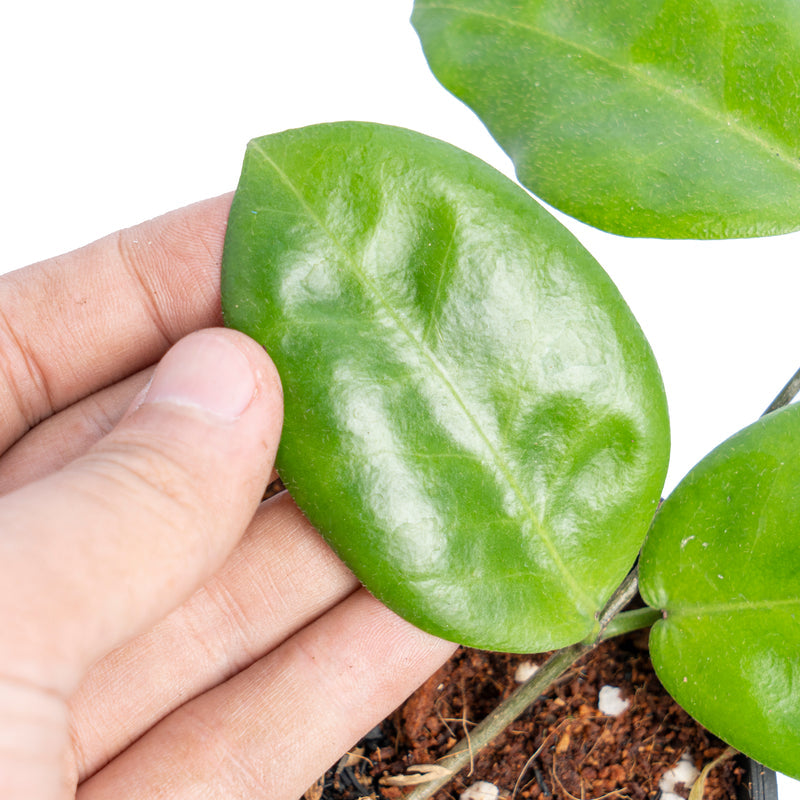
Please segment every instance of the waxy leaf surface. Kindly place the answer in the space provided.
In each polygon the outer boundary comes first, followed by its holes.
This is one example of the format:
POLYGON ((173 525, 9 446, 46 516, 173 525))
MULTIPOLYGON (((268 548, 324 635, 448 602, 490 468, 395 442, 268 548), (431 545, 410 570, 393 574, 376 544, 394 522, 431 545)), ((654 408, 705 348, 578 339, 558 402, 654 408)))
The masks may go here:
POLYGON ((800 228, 800 5, 794 0, 603 0, 416 0, 413 20, 433 72, 443 85, 472 108, 513 160, 521 183, 551 205, 596 227, 630 236, 713 238, 770 235, 800 228))
POLYGON ((778 771, 800 778, 800 501, 800 407, 792 406, 767 416, 726 441, 695 467, 662 505, 644 547, 640 567, 640 591, 648 604, 666 613, 651 631, 651 653, 657 674, 674 699, 705 726, 735 747, 778 771))
POLYGON ((372 593, 414 624, 446 638, 486 648, 523 651, 542 650, 580 640, 592 630, 596 614, 635 559, 659 497, 667 461, 668 435, 663 388, 647 342, 612 282, 578 242, 518 186, 473 157, 446 144, 405 130, 361 123, 340 123, 295 130, 258 139, 250 143, 231 213, 223 263, 223 303, 226 322, 263 343, 277 364, 284 385, 286 417, 278 460, 278 471, 300 507, 372 593))

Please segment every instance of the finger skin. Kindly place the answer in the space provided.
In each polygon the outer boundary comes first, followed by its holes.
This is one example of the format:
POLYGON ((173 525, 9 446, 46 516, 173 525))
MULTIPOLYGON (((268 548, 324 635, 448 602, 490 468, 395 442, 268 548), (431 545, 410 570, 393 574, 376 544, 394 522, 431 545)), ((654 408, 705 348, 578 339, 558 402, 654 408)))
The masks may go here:
POLYGON ((115 651, 94 665, 71 702, 77 776, 82 780, 94 773, 172 711, 246 668, 344 599, 358 587, 358 581, 333 553, 286 493, 262 504, 243 540, 220 571, 184 604, 149 631, 115 651))
MULTIPOLYGON (((38 480, 64 467, 72 461, 85 454, 118 424, 135 398, 146 386, 153 373, 153 368, 148 368, 85 398, 40 423, 25 435, 0 457, 0 497, 33 481, 38 480)), ((269 482, 278 479, 277 473, 273 470, 269 482)))
POLYGON ((83 455, 118 424, 138 393, 145 388, 152 374, 152 369, 148 368, 81 400, 40 423, 14 444, 0 459, 0 497, 31 482, 42 478, 62 468, 75 459, 83 455))
POLYGON ((272 466, 282 419, 282 395, 276 371, 261 347, 242 334, 227 330, 206 330, 182 339, 161 361, 146 392, 112 432, 86 454, 62 470, 2 497, 0 508, 0 605, 6 614, 0 653, 0 794, 6 800, 59 800, 73 796, 78 777, 68 751, 69 733, 67 701, 91 663, 167 614, 218 569, 249 523, 272 466))
MULTIPOLYGON (((125 418, 115 430, 87 454, 59 472, 5 496, 0 502, 0 570, 0 606, 8 610, 8 622, 0 648, 0 672, 67 697, 73 692, 89 664, 170 612, 220 566, 248 525, 260 499, 278 442, 282 412, 282 394, 275 369, 259 345, 235 331, 218 330, 199 332, 181 341, 157 368, 150 391, 157 395, 125 418), (236 420, 228 420, 164 395, 171 374, 181 375, 189 390, 196 391, 204 381, 212 386, 216 376, 185 371, 195 358, 220 351, 234 353, 243 374, 249 374, 251 399, 236 420)), ((233 390, 220 381, 221 400, 233 390)))
POLYGON ((218 275, 231 194, 193 205, 107 237, 70 253, 0 277, 0 417, 4 422, 0 437, 1 453, 37 423, 86 396, 155 363, 171 345, 193 330, 221 324, 218 275))
POLYGON ((21 681, 5 678, 0 672, 0 796, 5 800, 74 800, 76 780, 65 759, 69 747, 67 707, 62 698, 21 681), (67 769, 61 768, 66 763, 67 769))
POLYGON ((219 687, 180 708, 79 788, 77 800, 106 800, 117 797, 141 797, 150 800, 195 798, 296 800, 330 764, 389 713, 450 656, 456 646, 421 632, 389 611, 365 591, 361 589, 257 663, 219 687))

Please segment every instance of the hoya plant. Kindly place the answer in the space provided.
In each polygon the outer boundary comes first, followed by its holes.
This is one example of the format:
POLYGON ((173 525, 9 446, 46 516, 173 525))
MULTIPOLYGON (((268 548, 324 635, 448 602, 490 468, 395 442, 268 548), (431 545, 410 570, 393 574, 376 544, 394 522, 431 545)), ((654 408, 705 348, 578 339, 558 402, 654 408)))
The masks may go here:
POLYGON ((232 208, 223 258, 222 292, 225 320, 265 345, 283 377, 286 418, 276 467, 295 501, 370 591, 398 613, 428 632, 475 647, 525 653, 560 650, 513 702, 520 706, 576 657, 604 637, 650 625, 653 665, 668 691, 701 723, 739 750, 790 776, 800 776, 800 406, 773 410, 712 451, 660 505, 669 454, 668 413, 660 372, 641 329, 609 277, 587 251, 529 192, 594 226, 629 236, 714 238, 776 234, 800 227, 800 14, 791 0, 516 0, 417 0, 413 20, 434 73, 446 87, 474 109, 515 163, 521 187, 467 153, 418 133, 370 123, 330 123, 265 136, 250 142, 232 208), (647 608, 623 610, 637 588, 647 608))

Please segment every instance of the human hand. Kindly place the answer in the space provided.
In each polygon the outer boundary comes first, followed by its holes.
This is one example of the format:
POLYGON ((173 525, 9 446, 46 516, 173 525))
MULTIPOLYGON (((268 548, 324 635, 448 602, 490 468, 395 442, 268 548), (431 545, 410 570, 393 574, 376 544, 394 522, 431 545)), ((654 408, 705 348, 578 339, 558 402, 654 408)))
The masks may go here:
POLYGON ((278 376, 262 349, 242 334, 220 328, 218 274, 229 196, 191 206, 73 253, 0 278, 0 606, 0 796, 5 800, 204 798, 297 798, 336 758, 397 705, 450 655, 454 646, 412 628, 370 597, 318 536, 285 494, 259 504, 279 439, 282 404, 278 376))

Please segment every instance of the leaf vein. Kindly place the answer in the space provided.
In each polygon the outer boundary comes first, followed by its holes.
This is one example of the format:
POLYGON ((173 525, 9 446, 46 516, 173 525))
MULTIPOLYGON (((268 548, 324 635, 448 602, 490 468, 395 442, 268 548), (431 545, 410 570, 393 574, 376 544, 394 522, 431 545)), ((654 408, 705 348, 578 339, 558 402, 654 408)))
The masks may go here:
POLYGON ((800 161, 794 154, 787 152, 783 144, 777 141, 771 141, 743 124, 739 118, 726 113, 722 110, 705 105, 694 99, 680 88, 656 79, 651 73, 633 65, 614 60, 584 45, 532 24, 488 12, 442 4, 431 3, 424 5, 425 9, 447 11, 457 14, 486 18, 510 28, 524 29, 540 37, 574 49, 578 53, 595 59, 606 66, 627 74, 656 92, 669 96, 681 104, 692 109, 716 123, 721 130, 732 130, 743 139, 761 148, 771 156, 777 156, 794 171, 800 172, 800 161))
POLYGON ((344 246, 315 211, 292 180, 280 167, 256 139, 252 145, 275 172, 279 179, 295 197, 315 224, 328 236, 366 288, 370 291, 400 330, 418 350, 443 382, 490 453, 500 472, 504 477, 560 573, 569 585, 576 598, 580 598, 586 608, 593 608, 595 604, 566 565, 552 540, 534 511, 505 460, 491 441, 467 406, 444 367, 429 349, 414 334, 409 326, 387 301, 379 289, 355 261, 344 246))
POLYGON ((744 599, 738 601, 711 605, 683 606, 679 608, 668 610, 668 618, 676 618, 692 616, 710 616, 720 614, 740 613, 750 611, 773 610, 777 608, 792 607, 800 608, 800 598, 783 598, 779 599, 750 600, 744 599))

